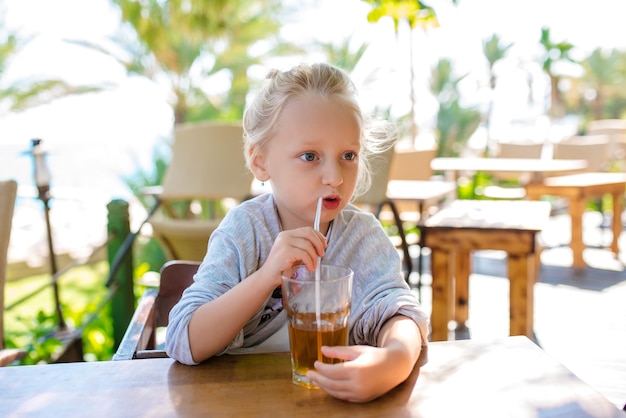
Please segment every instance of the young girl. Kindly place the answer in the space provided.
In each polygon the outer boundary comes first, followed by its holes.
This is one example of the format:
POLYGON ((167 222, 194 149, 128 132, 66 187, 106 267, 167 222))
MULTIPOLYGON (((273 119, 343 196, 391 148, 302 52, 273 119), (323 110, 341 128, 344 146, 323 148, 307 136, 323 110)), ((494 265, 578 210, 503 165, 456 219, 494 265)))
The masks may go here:
MULTIPOLYGON (((282 308, 280 296, 281 272, 303 263, 311 271, 315 269, 318 255, 327 264, 346 266, 354 270, 352 303, 349 324, 349 347, 322 347, 325 356, 346 361, 332 365, 315 362, 316 371, 308 371, 307 377, 333 397, 362 403, 386 393, 408 377, 427 341, 428 319, 403 278, 400 258, 376 217, 349 204, 356 194, 366 191, 370 182, 368 157, 391 144, 388 138, 371 133, 356 101, 354 86, 345 72, 328 64, 299 65, 287 72, 272 72, 265 86, 244 114, 244 147, 248 166, 258 180, 271 183, 272 191, 232 208, 210 239, 207 254, 195 278, 195 283, 187 289, 179 303, 171 310, 165 348, 170 356, 185 364, 197 364, 212 356, 258 347, 279 332, 286 322, 286 312, 282 308), (319 232, 313 229, 318 197, 324 197, 319 232)), ((285 336, 284 347, 288 351, 288 340, 285 336)))

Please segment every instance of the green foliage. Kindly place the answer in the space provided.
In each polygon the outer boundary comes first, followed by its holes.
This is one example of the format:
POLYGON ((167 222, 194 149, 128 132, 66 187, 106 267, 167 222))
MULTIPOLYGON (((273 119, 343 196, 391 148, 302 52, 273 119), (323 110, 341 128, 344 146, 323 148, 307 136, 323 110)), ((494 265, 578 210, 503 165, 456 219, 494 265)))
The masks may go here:
POLYGON ((3 9, 0 9, 0 117, 6 113, 23 111, 38 106, 50 103, 59 98, 80 94, 101 91, 104 86, 90 85, 77 86, 56 78, 21 78, 8 80, 3 77, 15 57, 33 39, 21 37, 17 32, 10 32, 5 26, 3 9))
POLYGON ((26 317, 19 316, 15 319, 28 331, 16 332, 6 329, 6 342, 8 347, 25 349, 27 353, 25 358, 19 363, 25 365, 40 364, 49 362, 53 354, 58 353, 62 346, 61 340, 51 337, 57 329, 57 319, 56 315, 47 313, 42 310, 38 310, 34 316, 26 317))
POLYGON ((474 109, 463 107, 457 99, 452 101, 440 103, 440 107, 437 114, 438 150, 438 156, 445 156, 450 157, 459 156, 465 147, 469 138, 476 130, 480 122, 481 116, 480 112, 474 109))
POLYGON ((507 44, 502 44, 498 34, 493 34, 491 37, 483 42, 483 53, 488 63, 490 85, 490 89, 494 89, 496 84, 496 79, 494 71, 496 63, 504 58, 510 48, 514 45, 513 43, 507 44))
POLYGON ((212 119, 240 121, 250 87, 248 68, 262 62, 265 56, 279 55, 301 50, 278 38, 282 5, 280 0, 238 0, 234 1, 194 0, 171 0, 167 1, 151 0, 139 2, 132 0, 111 0, 120 10, 123 28, 114 38, 116 49, 108 48, 85 41, 75 41, 80 44, 102 52, 118 60, 129 72, 169 86, 175 123, 212 119), (207 81, 217 75, 222 85, 215 91, 207 90, 207 81), (224 86, 224 79, 230 85, 224 86))
POLYGON ((358 63, 367 49, 368 45, 364 44, 358 46, 355 51, 351 46, 351 38, 347 38, 337 44, 330 42, 318 42, 314 45, 327 57, 327 62, 337 66, 351 73, 356 67, 358 63))
POLYGON ((571 101, 575 103, 571 111, 584 115, 583 120, 615 119, 626 118, 626 52, 614 49, 608 50, 597 48, 588 56, 580 62, 584 72, 580 80, 580 85, 574 90, 575 96, 571 101))
MULTIPOLYGON (((82 341, 85 360, 91 361, 100 360, 108 360, 112 357, 114 343, 113 339, 112 320, 108 305, 100 312, 96 311, 108 293, 104 283, 108 267, 107 262, 99 262, 92 265, 78 267, 70 270, 60 278, 60 294, 64 318, 70 329, 82 329, 82 341)), ((28 355, 20 364, 32 364, 47 363, 63 349, 62 342, 54 336, 58 328, 58 319, 54 311, 54 302, 49 288, 5 313, 5 339, 8 347, 25 349, 28 355)), ((43 283, 49 282, 49 275, 40 275, 6 283, 7 306, 31 293, 43 283)))
POLYGON ((160 271, 160 269, 167 260, 167 257, 162 247, 157 240, 151 237, 144 236, 140 236, 136 242, 133 251, 135 271, 134 277, 140 277, 145 273, 149 271, 160 271))
POLYGON ((551 40, 550 29, 544 26, 541 31, 540 43, 544 50, 543 56, 541 58, 541 65, 543 70, 550 79, 550 107, 548 112, 550 116, 555 117, 563 116, 565 110, 562 96, 558 86, 562 76, 555 72, 555 67, 557 63, 564 62, 576 63, 571 54, 574 45, 565 41, 557 42, 551 40))
POLYGON ((440 26, 439 25, 434 9, 423 2, 418 0, 363 0, 367 3, 371 4, 372 8, 367 17, 369 22, 377 22, 383 17, 390 17, 394 23, 394 28, 397 33, 400 21, 406 21, 412 29, 419 27, 423 28, 440 26))
POLYGON ((96 361, 109 360, 114 353, 113 350, 115 343, 113 336, 114 334, 112 317, 109 303, 93 320, 84 327, 82 334, 84 357, 85 361, 96 361))
POLYGON ((481 115, 478 110, 462 106, 458 85, 465 75, 456 77, 452 63, 449 59, 441 59, 431 71, 431 90, 439 102, 439 108, 437 116, 438 151, 437 156, 458 156, 465 146, 469 138, 474 132, 480 123, 481 115))

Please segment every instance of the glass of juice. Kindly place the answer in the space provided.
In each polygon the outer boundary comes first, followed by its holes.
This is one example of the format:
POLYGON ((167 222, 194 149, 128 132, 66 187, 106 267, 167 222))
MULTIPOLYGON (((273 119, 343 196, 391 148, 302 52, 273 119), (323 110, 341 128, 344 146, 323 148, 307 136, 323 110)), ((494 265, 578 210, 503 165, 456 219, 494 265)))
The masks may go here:
POLYGON ((341 362, 340 360, 327 358, 321 354, 321 346, 333 346, 348 345, 348 321, 350 310, 353 272, 350 268, 330 265, 321 265, 318 280, 315 271, 308 271, 305 266, 299 266, 290 271, 289 276, 282 274, 282 289, 283 305, 287 312, 293 383, 308 388, 317 388, 306 376, 306 372, 314 368, 314 362, 318 360, 329 364, 341 362))

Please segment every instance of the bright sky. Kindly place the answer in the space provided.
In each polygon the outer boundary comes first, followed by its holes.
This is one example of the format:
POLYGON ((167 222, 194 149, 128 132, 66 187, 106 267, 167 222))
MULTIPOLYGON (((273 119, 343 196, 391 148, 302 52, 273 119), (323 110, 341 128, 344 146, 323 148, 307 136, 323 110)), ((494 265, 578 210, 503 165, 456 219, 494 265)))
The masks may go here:
MULTIPOLYGON (((64 77, 75 83, 113 82, 118 86, 109 92, 61 100, 53 104, 0 119, 0 179, 14 174, 5 170, 8 158, 15 158, 1 148, 7 144, 27 149, 31 137, 42 137, 54 153, 68 156, 87 151, 95 152, 100 162, 87 161, 81 169, 103 171, 112 174, 131 171, 137 164, 145 166, 150 162, 152 145, 157 138, 168 135, 171 124, 171 113, 165 102, 165 93, 147 81, 126 78, 120 67, 97 55, 63 43, 62 38, 102 39, 116 29, 117 19, 107 0, 0 0, 7 13, 7 23, 25 34, 38 35, 32 43, 14 63, 7 76, 16 78, 31 74, 41 74, 64 77)), ((626 2, 611 0, 537 0, 515 1, 489 0, 459 0, 457 7, 453 7, 450 0, 430 0, 441 21, 441 27, 428 33, 414 33, 414 66, 417 82, 418 119, 425 124, 431 123, 437 105, 429 95, 427 85, 431 65, 441 57, 455 57, 458 74, 470 72, 464 87, 469 99, 485 104, 488 95, 478 89, 486 83, 485 64, 482 53, 482 41, 497 32, 503 41, 516 43, 506 64, 502 66, 501 93, 495 97, 502 103, 502 121, 536 116, 541 110, 528 109, 525 66, 533 71, 530 64, 540 52, 538 41, 542 25, 550 27, 553 41, 565 40, 576 45, 582 57, 598 46, 626 49, 626 25, 622 22, 626 12, 626 2)), ((409 78, 408 33, 403 29, 396 39, 389 21, 374 25, 366 22, 367 5, 360 0, 289 0, 301 10, 300 21, 285 24, 284 33, 289 39, 302 39, 306 36, 326 41, 339 40, 351 35, 371 45, 362 64, 353 75, 361 90, 361 97, 366 108, 391 106, 393 115, 408 113, 408 82, 409 78), (373 68, 378 68, 376 83, 365 83, 373 68)), ((68 173, 55 176, 59 182, 92 184, 92 179, 68 173)), ((539 83, 538 101, 544 91, 539 83)), ((275 61, 281 65, 289 66, 294 63, 275 61)), ((21 171, 30 163, 19 165, 21 171)))

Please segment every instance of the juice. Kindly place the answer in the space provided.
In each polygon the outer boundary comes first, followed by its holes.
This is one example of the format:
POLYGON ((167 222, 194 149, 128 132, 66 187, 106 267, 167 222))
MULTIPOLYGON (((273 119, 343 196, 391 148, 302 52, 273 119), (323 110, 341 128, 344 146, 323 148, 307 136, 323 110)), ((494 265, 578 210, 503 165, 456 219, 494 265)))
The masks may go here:
POLYGON ((321 346, 339 346, 348 344, 348 332, 347 321, 349 308, 339 312, 327 313, 320 313, 321 323, 318 331, 315 313, 293 313, 289 320, 289 337, 290 341, 293 376, 294 383, 310 388, 315 387, 305 376, 308 370, 314 369, 314 361, 319 360, 329 364, 339 363, 343 360, 327 358, 321 354, 321 346))

